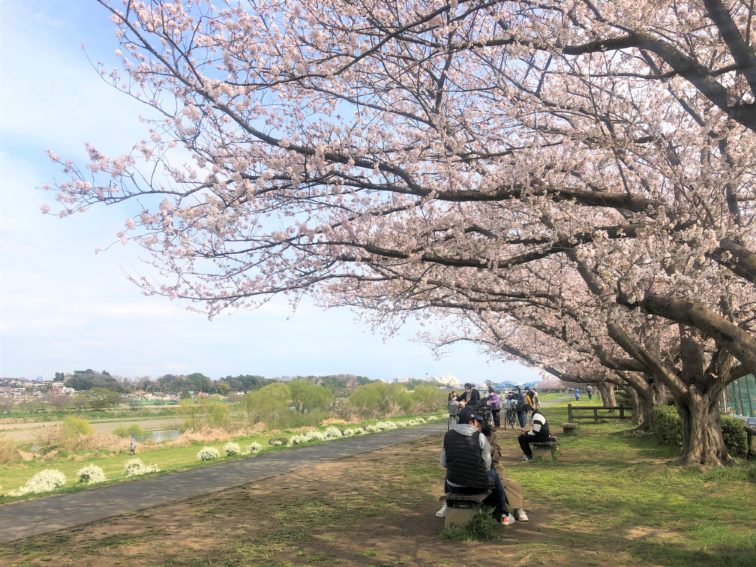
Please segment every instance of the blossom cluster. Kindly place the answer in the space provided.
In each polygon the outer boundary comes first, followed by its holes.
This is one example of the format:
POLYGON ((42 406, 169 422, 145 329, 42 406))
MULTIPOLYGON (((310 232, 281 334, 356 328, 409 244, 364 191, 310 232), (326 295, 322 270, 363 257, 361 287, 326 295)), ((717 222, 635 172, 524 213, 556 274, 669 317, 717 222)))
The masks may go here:
POLYGON ((197 455, 197 459, 201 461, 209 461, 218 459, 220 456, 219 450, 213 447, 203 447, 198 451, 197 455))
POLYGON ((94 484, 104 482, 107 480, 106 476, 102 468, 96 465, 90 464, 80 469, 77 473, 78 482, 85 484, 94 484))
POLYGON ((138 476, 158 472, 160 469, 155 465, 145 465, 140 458, 133 458, 126 461, 123 471, 127 477, 138 476))
POLYGON ((9 491, 9 496, 23 496, 29 494, 39 494, 52 491, 65 485, 66 479, 64 472, 54 469, 46 469, 37 473, 21 487, 15 490, 9 491))

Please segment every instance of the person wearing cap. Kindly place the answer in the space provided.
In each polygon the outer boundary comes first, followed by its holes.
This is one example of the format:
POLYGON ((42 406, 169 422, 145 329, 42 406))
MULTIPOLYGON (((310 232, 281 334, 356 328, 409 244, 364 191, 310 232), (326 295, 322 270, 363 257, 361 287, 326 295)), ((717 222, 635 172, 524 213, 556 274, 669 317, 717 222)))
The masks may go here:
MULTIPOLYGON (((514 516, 509 513, 504 489, 496 470, 492 468, 491 446, 481 430, 485 423, 485 419, 471 407, 467 407, 459 413, 459 421, 445 434, 440 457, 440 464, 446 468, 445 492, 475 493, 491 489, 492 493, 483 503, 494 506, 494 516, 501 525, 510 525, 515 522, 514 516)), ((447 505, 445 504, 436 514, 437 518, 446 516, 447 505)))

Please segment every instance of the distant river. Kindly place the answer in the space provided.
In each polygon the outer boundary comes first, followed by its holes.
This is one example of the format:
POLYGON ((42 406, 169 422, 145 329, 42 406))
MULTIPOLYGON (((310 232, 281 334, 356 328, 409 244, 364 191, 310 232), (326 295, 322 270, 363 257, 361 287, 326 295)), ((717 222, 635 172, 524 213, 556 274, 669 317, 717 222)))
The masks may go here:
MULTIPOLYGON (((118 428, 135 424, 139 425, 144 430, 154 432, 153 441, 163 441, 175 438, 178 434, 176 428, 183 423, 183 419, 174 417, 157 418, 146 418, 142 420, 123 420, 99 422, 95 421, 90 422, 93 428, 98 432, 111 433, 118 428)), ((0 436, 18 442, 25 442, 32 441, 45 430, 63 422, 61 421, 39 422, 15 424, 0 424, 0 436)))

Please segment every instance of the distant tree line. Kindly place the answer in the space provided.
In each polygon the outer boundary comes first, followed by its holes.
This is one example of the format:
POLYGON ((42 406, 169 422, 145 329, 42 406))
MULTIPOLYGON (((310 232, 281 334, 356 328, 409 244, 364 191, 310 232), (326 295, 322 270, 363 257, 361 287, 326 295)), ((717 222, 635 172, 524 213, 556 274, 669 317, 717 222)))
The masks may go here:
MULTIPOLYGON (((228 376, 218 379, 213 379, 199 372, 183 375, 167 374, 158 378, 144 377, 133 379, 113 377, 106 369, 100 372, 90 369, 85 370, 76 370, 65 381, 65 385, 78 391, 92 390, 94 388, 109 390, 123 394, 142 391, 152 393, 176 394, 182 397, 200 393, 226 395, 233 393, 243 394, 260 389, 273 383, 297 381, 325 387, 336 396, 343 396, 357 386, 377 382, 366 377, 344 374, 321 376, 297 376, 284 379, 273 379, 258 375, 247 375, 228 376)), ((56 373, 56 377, 64 373, 56 373)))

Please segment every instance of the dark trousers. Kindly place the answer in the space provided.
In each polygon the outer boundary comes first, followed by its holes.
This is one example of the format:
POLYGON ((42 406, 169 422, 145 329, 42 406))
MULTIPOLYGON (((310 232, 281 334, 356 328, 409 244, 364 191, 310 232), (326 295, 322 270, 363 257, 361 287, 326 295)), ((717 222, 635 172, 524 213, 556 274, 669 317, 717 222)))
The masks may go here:
MULTIPOLYGON (((492 493, 482 504, 494 507, 494 516, 497 520, 503 514, 509 514, 506 497, 503 485, 495 469, 488 469, 489 482, 491 483, 492 493)), ((466 487, 451 486, 445 479, 445 491, 454 493, 471 494, 480 493, 485 489, 466 487)))
POLYGON ((548 436, 530 435, 526 433, 523 433, 518 436, 518 441, 521 448, 524 454, 531 460, 533 456, 532 451, 530 447, 530 443, 543 442, 549 441, 548 436))
POLYGON ((525 428, 525 427, 527 423, 527 411, 518 409, 517 412, 518 421, 521 428, 525 428))
POLYGON ((493 418, 495 427, 498 428, 500 427, 500 409, 492 409, 491 411, 493 418))

